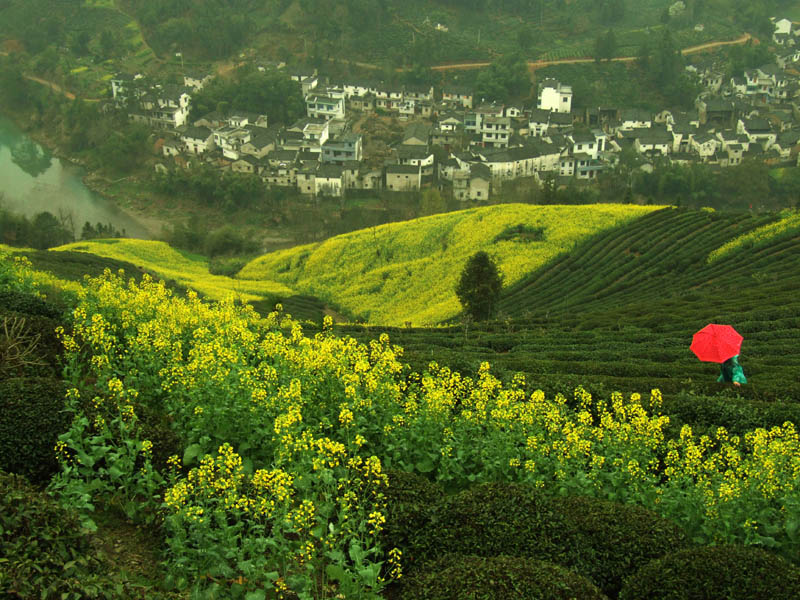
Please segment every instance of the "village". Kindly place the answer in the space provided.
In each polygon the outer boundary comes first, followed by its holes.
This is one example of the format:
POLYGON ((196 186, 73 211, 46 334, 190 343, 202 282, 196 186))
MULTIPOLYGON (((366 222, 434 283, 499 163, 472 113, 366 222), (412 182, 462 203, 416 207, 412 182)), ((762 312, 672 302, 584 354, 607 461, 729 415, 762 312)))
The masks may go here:
POLYGON ((267 116, 232 109, 210 112, 189 123, 192 95, 212 80, 209 74, 184 74, 183 85, 137 84, 141 76, 121 74, 111 80, 113 101, 118 108, 126 107, 129 117, 158 131, 158 150, 163 160, 155 165, 157 173, 203 161, 232 172, 258 175, 266 186, 293 189, 304 195, 343 198, 355 190, 417 191, 433 186, 463 201, 487 201, 507 183, 527 179, 540 183, 547 179, 559 185, 594 181, 604 172, 615 169, 624 153, 637 157, 636 168, 648 171, 659 163, 681 164, 702 163, 721 169, 753 159, 777 166, 800 164, 800 70, 800 29, 787 19, 774 20, 775 61, 727 78, 713 55, 699 55, 686 68, 702 89, 690 112, 666 108, 655 113, 631 107, 605 106, 575 109, 571 85, 548 77, 538 82, 535 106, 483 102, 467 87, 397 86, 353 79, 331 81, 314 71, 291 71, 282 63, 261 63, 259 71, 285 69, 302 89, 307 115, 289 126, 269 124, 267 116), (363 125, 371 116, 392 123, 399 134, 387 145, 374 144, 363 125))

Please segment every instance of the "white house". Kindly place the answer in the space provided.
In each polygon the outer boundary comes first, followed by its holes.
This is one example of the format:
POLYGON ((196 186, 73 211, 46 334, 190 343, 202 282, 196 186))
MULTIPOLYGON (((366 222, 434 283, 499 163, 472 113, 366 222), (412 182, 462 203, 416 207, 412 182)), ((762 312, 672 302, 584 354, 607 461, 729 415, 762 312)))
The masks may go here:
POLYGON ((768 150, 772 144, 774 144, 777 138, 777 134, 772 128, 767 120, 762 118, 755 117, 748 119, 739 119, 737 126, 737 133, 739 133, 747 135, 749 142, 759 144, 764 150, 768 150))
POLYGON ((215 146, 213 133, 208 127, 189 127, 181 135, 181 140, 188 152, 199 155, 213 149, 215 146))
POLYGON ((650 128, 652 125, 652 118, 648 111, 633 108, 635 109, 626 109, 621 112, 620 118, 621 124, 619 128, 620 130, 625 131, 641 128, 650 128))
POLYGON ((775 43, 779 45, 785 45, 792 32, 792 21, 786 18, 783 18, 774 22, 774 26, 775 28, 773 32, 772 38, 775 43))
POLYGON ((665 156, 670 153, 673 147, 673 134, 665 129, 652 128, 641 130, 640 134, 636 136, 634 143, 634 147, 638 153, 649 155, 660 155, 665 156))
POLYGON ((563 84, 553 78, 548 78, 539 84, 537 108, 562 113, 571 113, 572 94, 573 94, 571 86, 563 84))
POLYGON ((421 186, 421 170, 419 166, 407 165, 390 165, 385 168, 386 174, 386 189, 393 191, 412 191, 419 190, 421 186))
POLYGON ((321 164, 318 168, 315 174, 314 187, 315 185, 315 195, 321 195, 335 197, 341 197, 343 193, 343 169, 341 165, 329 164, 321 164))
POLYGON ((472 91, 466 88, 449 86, 444 88, 443 87, 442 97, 443 101, 459 105, 465 108, 471 109, 473 106, 473 95, 472 91))
POLYGON ((511 125, 509 117, 487 116, 482 119, 481 128, 481 141, 484 146, 497 147, 508 147, 511 134, 511 125))
POLYGON ((241 156, 241 147, 251 140, 251 133, 247 129, 228 126, 217 130, 213 132, 214 144, 222 150, 224 157, 233 160, 238 160, 241 156))
POLYGON ((529 135, 535 137, 542 137, 546 135, 548 130, 551 112, 543 109, 532 109, 528 121, 529 121, 528 125, 529 135))
POLYGON ((707 133, 699 133, 694 135, 690 141, 690 150, 698 155, 703 162, 707 162, 715 153, 720 143, 718 139, 707 133))
POLYGON ((328 96, 314 95, 310 95, 306 97, 307 113, 309 117, 316 117, 328 119, 344 119, 345 115, 345 102, 343 98, 332 98, 328 96))

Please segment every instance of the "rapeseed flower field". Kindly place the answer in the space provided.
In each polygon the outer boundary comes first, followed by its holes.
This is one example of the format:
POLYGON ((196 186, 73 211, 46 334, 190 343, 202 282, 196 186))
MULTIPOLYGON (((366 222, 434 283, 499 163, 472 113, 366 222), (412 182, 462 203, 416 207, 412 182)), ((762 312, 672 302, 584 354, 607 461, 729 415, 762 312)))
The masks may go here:
MULTIPOLYGON (((467 377, 431 362, 422 373, 410 373, 386 334, 366 345, 335 334, 331 320, 312 338, 278 309, 264 318, 231 300, 204 302, 193 293, 177 298, 162 284, 144 277, 140 283, 109 273, 84 283, 71 316, 71 328, 59 331, 66 352, 67 404, 74 421, 55 446, 62 466, 50 488, 63 504, 79 510, 89 528, 95 504, 113 502, 135 520, 162 522, 167 546, 166 578, 179 589, 207 590, 236 584, 248 592, 268 591, 277 598, 292 593, 302 598, 377 597, 388 582, 403 575, 401 552, 381 546, 380 535, 386 524, 387 468, 423 473, 454 490, 482 481, 522 481, 547 493, 592 496, 646 506, 684 526, 696 542, 764 544, 789 557, 797 557, 800 496, 800 438, 793 423, 733 436, 720 427, 713 435, 697 435, 686 425, 677 436, 667 436, 660 391, 597 399, 581 388, 549 398, 521 376, 505 384, 492 375, 491 364, 483 363, 475 377, 467 377), (166 415, 181 447, 160 466, 154 459, 156 442, 141 415, 154 411, 166 415)), ((20 278, 31 280, 29 269, 20 262, 15 268, 20 278)))
POLYGON ((54 248, 53 251, 78 251, 91 253, 100 256, 130 262, 167 280, 173 280, 183 287, 192 289, 211 299, 221 300, 232 294, 239 300, 249 302, 260 300, 277 295, 291 295, 292 291, 283 284, 264 279, 257 281, 233 280, 229 277, 213 275, 208 272, 208 261, 203 257, 187 255, 176 250, 164 242, 133 239, 110 239, 77 242, 54 248))
POLYGON ((458 314, 461 309, 454 290, 462 269, 468 258, 478 250, 485 250, 495 259, 506 285, 512 285, 560 253, 568 251, 579 241, 596 232, 624 223, 660 208, 655 206, 610 205, 554 206, 538 206, 510 204, 479 208, 427 217, 408 222, 388 224, 335 237, 326 241, 267 254, 247 264, 237 276, 242 281, 274 280, 307 294, 315 295, 338 306, 372 324, 393 325, 434 325, 458 314), (497 240, 505 231, 520 225, 541 229, 543 233, 541 241, 497 240))

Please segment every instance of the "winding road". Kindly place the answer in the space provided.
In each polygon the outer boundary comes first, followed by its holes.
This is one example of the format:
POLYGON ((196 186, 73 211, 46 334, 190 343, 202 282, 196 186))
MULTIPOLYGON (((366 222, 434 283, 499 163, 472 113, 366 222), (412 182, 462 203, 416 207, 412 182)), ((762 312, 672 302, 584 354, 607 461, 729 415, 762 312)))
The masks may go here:
MULTIPOLYGON (((731 45, 743 44, 751 39, 755 39, 749 33, 745 33, 738 38, 733 40, 709 42, 698 45, 688 47, 681 50, 682 55, 692 54, 709 50, 724 46, 731 45)), ((550 66, 562 64, 569 64, 590 63, 595 62, 594 58, 585 58, 572 58, 549 60, 530 61, 527 63, 530 71, 534 71, 538 69, 550 66)), ((456 63, 432 66, 431 70, 437 71, 466 70, 488 67, 490 62, 475 62, 471 63, 456 63)), ((636 60, 636 57, 616 57, 609 60, 616 62, 630 62, 636 60)))
MULTIPOLYGON (((714 49, 724 46, 742 44, 746 43, 751 39, 758 43, 757 39, 752 37, 748 32, 733 40, 709 42, 681 49, 681 55, 688 55, 714 49)), ((528 61, 528 67, 531 72, 544 67, 562 64, 575 64, 596 62, 594 58, 567 58, 563 59, 528 61)), ((431 70, 436 71, 467 70, 482 68, 489 66, 491 62, 473 62, 471 63, 455 63, 431 66, 431 70)), ((30 74, 23 74, 28 79, 49 87, 53 90, 64 95, 69 99, 75 99, 75 94, 65 89, 56 83, 30 74)), ((232 61, 220 64, 217 68, 217 74, 224 76, 230 74, 235 68, 245 63, 232 61)), ((617 57, 609 60, 616 62, 630 62, 636 60, 636 57, 617 57)), ((365 68, 380 69, 381 67, 367 63, 357 62, 350 63, 365 68)), ((90 102, 97 102, 101 100, 97 98, 85 99, 90 102)), ((8 53, 0 51, 0 54, 6 55, 8 53)), ((352 62, 346 60, 340 62, 352 62)), ((405 69, 397 69, 401 71, 405 69)))

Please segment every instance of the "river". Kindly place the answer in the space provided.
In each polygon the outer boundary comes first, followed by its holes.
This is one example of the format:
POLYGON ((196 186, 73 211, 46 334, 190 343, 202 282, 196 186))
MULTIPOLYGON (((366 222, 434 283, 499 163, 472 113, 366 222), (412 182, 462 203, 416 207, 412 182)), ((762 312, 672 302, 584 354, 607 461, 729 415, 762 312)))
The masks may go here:
POLYGON ((84 173, 83 169, 53 156, 44 148, 29 138, 12 121, 0 115, 0 195, 4 208, 30 217, 42 211, 48 211, 58 217, 62 214, 71 216, 78 238, 85 222, 111 224, 127 236, 151 240, 153 235, 143 223, 121 210, 112 202, 86 187, 82 180, 84 173))

